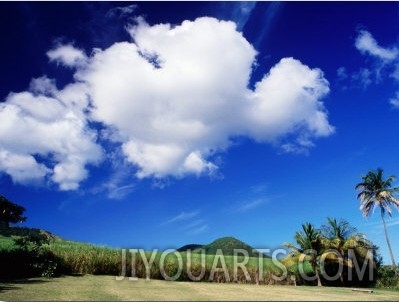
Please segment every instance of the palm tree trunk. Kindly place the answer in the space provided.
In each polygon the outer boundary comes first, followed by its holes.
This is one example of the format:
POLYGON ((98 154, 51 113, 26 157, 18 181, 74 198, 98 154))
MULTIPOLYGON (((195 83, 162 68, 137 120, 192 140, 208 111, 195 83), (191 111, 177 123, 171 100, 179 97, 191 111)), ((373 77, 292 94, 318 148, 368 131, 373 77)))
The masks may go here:
POLYGON ((395 275, 398 275, 398 273, 396 269, 396 265, 393 254, 392 250, 388 236, 388 234, 386 226, 386 222, 385 222, 383 209, 381 207, 381 215, 383 223, 385 235, 389 251, 392 262, 393 269, 395 273, 395 275))
POLYGON ((313 269, 315 272, 315 273, 317 280, 317 286, 322 286, 322 285, 320 277, 317 266, 317 263, 312 263, 313 269))
POLYGON ((322 286, 322 285, 319 273, 317 269, 316 270, 317 284, 317 286, 322 286))
POLYGON ((340 281, 342 286, 344 286, 345 282, 344 284, 344 280, 343 277, 342 272, 339 277, 340 277, 340 281))

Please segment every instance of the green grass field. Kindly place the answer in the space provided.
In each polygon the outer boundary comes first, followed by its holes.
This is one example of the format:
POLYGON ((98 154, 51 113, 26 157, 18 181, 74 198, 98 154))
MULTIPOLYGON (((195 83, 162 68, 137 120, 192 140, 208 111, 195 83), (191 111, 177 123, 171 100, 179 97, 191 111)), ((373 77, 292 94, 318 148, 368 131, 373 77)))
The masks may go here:
MULTIPOLYGON (((63 261, 61 274, 81 274, 104 275, 112 275, 116 276, 121 274, 122 262, 122 249, 116 249, 83 243, 64 240, 57 238, 50 243, 46 248, 50 250, 63 261)), ((161 262, 166 276, 175 276, 178 268, 182 268, 182 272, 179 276, 178 281, 188 281, 191 279, 187 276, 188 254, 184 252, 177 253, 180 258, 179 260, 174 253, 170 253, 161 261, 163 251, 158 251, 155 256, 150 272, 150 278, 163 280, 165 279, 161 272, 161 262), (181 260, 181 266, 177 261, 181 260)), ((224 265, 219 261, 214 262, 215 256, 206 254, 203 262, 202 255, 198 253, 192 253, 190 258, 191 260, 191 272, 194 277, 200 276, 203 264, 205 268, 205 273, 201 280, 209 280, 214 267, 220 267, 224 265)), ((234 276, 233 266, 234 262, 234 257, 230 255, 224 255, 223 260, 227 270, 229 279, 226 279, 224 274, 220 273, 213 275, 215 281, 227 282, 232 280, 234 276)), ((152 251, 146 251, 144 256, 142 251, 136 253, 135 260, 136 276, 146 278, 147 274, 143 260, 143 256, 148 260, 151 259, 152 251)), ((271 274, 277 275, 281 274, 281 270, 274 264, 270 258, 263 258, 263 277, 266 283, 270 278, 271 274)), ((259 257, 249 257, 245 266, 252 282, 255 282, 256 269, 259 267, 259 257)), ((12 238, 8 237, 0 237, 0 250, 9 250, 14 248, 14 244, 12 238)), ((132 256, 128 249, 126 252, 126 275, 130 275, 132 256)), ((237 277, 239 281, 244 282, 246 278, 243 271, 239 268, 237 277)), ((236 259, 238 263, 243 263, 244 258, 239 255, 236 259)), ((306 268, 309 272, 310 267, 306 268)))
POLYGON ((204 282, 177 282, 154 280, 147 281, 140 279, 136 281, 129 281, 127 277, 121 281, 116 281, 114 276, 99 276, 88 275, 84 276, 70 276, 50 279, 42 278, 34 278, 23 281, 0 282, 0 300, 20 300, 38 300, 45 301, 54 300, 65 301, 77 300, 82 301, 93 300, 97 301, 134 300, 168 300, 172 301, 183 300, 258 300, 323 301, 353 301, 357 300, 368 301, 399 301, 399 291, 375 289, 373 293, 355 292, 348 288, 296 286, 274 286, 226 283, 221 284, 204 282))
MULTIPOLYGON (((71 241, 56 239, 47 246, 54 254, 62 259, 69 267, 70 273, 81 274, 106 274, 111 275, 120 273, 122 262, 122 249, 118 249, 71 241)), ((173 275, 173 267, 177 266, 177 259, 175 254, 170 253, 164 258, 165 269, 168 275, 173 275), (167 270, 172 267, 171 271, 167 270)), ((151 272, 151 278, 157 278, 152 274, 156 275, 159 270, 160 259, 163 251, 159 250, 156 254, 151 272)), ((145 274, 142 261, 143 257, 142 252, 137 252, 136 257, 138 276, 143 278, 145 274)), ((271 258, 262 258, 264 272, 271 271, 278 271, 278 269, 272 262, 271 258)), ((6 237, 0 237, 0 249, 12 249, 14 245, 12 238, 6 237)), ((190 257, 193 268, 202 264, 202 254, 193 252, 190 257)), ((249 257, 246 266, 249 270, 255 270, 259 264, 259 257, 249 257)), ((204 264, 208 271, 211 270, 216 255, 206 254, 204 264)), ((225 254, 223 258, 228 269, 232 270, 234 260, 233 256, 225 254)), ((132 255, 127 248, 126 253, 126 266, 130 268, 132 255)), ((184 265, 187 263, 187 252, 178 252, 184 265)), ((145 256, 148 260, 151 258, 153 251, 145 251, 145 256)), ((239 255, 236 260, 240 263, 245 259, 239 255)), ((218 262, 218 267, 220 267, 220 262, 218 262)))

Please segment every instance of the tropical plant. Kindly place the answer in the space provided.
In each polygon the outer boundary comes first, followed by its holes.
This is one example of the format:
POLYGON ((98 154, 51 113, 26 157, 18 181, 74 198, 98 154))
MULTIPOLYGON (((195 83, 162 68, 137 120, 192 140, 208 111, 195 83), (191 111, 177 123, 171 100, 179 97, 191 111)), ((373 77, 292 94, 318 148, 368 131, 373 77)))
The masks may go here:
MULTIPOLYGON (((335 219, 328 217, 327 220, 327 224, 321 226, 321 230, 323 237, 323 242, 326 249, 330 249, 339 253, 339 255, 332 253, 329 254, 328 260, 331 262, 335 262, 341 265, 345 265, 350 267, 354 266, 348 251, 352 251, 363 259, 367 257, 369 251, 375 249, 372 243, 366 239, 364 235, 358 232, 356 228, 351 226, 346 220, 342 219, 338 221, 335 219)), ((340 274, 340 278, 341 284, 344 284, 343 274, 340 274)))
POLYGON ((375 171, 371 170, 366 175, 362 177, 362 182, 356 185, 355 189, 361 191, 356 197, 361 201, 360 209, 362 212, 363 216, 367 217, 374 212, 376 208, 380 209, 381 216, 383 223, 384 230, 387 243, 392 263, 392 265, 396 275, 398 275, 397 269, 388 235, 385 219, 385 214, 392 216, 391 205, 399 210, 399 199, 394 196, 395 193, 399 192, 399 187, 392 187, 395 176, 392 175, 385 179, 383 178, 383 169, 379 168, 375 171))
POLYGON ((284 245, 291 250, 289 257, 294 259, 299 262, 301 260, 307 260, 310 264, 316 277, 318 286, 322 286, 321 280, 319 272, 319 259, 324 251, 323 238, 320 230, 316 229, 311 223, 306 223, 302 225, 303 231, 297 231, 294 238, 298 246, 291 243, 285 243, 284 245))

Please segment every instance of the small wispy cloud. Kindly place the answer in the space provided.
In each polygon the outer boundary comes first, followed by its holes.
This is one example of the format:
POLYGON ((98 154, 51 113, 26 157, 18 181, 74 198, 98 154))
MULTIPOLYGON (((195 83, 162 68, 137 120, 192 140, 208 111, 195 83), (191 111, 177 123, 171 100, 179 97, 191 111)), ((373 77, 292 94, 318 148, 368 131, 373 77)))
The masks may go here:
POLYGON ((390 99, 389 101, 391 105, 395 108, 399 109, 399 91, 397 92, 396 93, 395 97, 391 98, 390 99))
POLYGON ((262 183, 260 184, 254 185, 250 187, 250 191, 254 194, 262 194, 266 192, 269 187, 269 183, 262 183))
POLYGON ((391 227, 397 225, 399 225, 399 218, 397 219, 395 219, 391 221, 389 221, 386 223, 387 227, 391 227))
POLYGON ((381 47, 374 38, 368 31, 364 30, 360 31, 355 43, 356 48, 363 54, 367 54, 378 58, 387 61, 391 61, 397 58, 399 53, 398 49, 396 47, 388 48, 381 47))
POLYGON ((269 183, 261 183, 249 187, 244 193, 245 197, 242 197, 237 201, 232 204, 229 209, 228 212, 232 214, 235 213, 244 213, 259 207, 266 203, 270 201, 270 198, 267 193, 269 187, 269 183))
POLYGON ((256 2, 249 1, 251 2, 243 2, 229 3, 229 6, 232 7, 231 13, 231 17, 235 22, 237 25, 237 30, 242 31, 248 21, 250 17, 252 12, 256 5, 256 2))
POLYGON ((346 68, 342 66, 338 68, 336 73, 337 75, 338 80, 346 80, 348 78, 348 74, 346 68))
MULTIPOLYGON (((399 48, 395 46, 381 46, 369 31, 365 30, 360 30, 355 40, 354 46, 359 51, 361 55, 369 57, 366 62, 367 66, 359 68, 357 71, 348 71, 344 66, 337 69, 337 81, 340 87, 344 89, 351 88, 356 88, 367 89, 372 84, 380 84, 385 80, 390 78, 397 83, 399 82, 399 48)), ((395 96, 394 96, 389 99, 389 103, 395 108, 399 108, 399 91, 397 91, 395 96)))
POLYGON ((243 213, 256 208, 267 202, 269 200, 266 198, 261 198, 259 199, 251 200, 241 204, 235 210, 235 212, 238 212, 243 213))
MULTIPOLYGON (((379 221, 371 222, 366 222, 365 225, 369 228, 375 233, 381 233, 383 230, 383 224, 381 218, 379 221)), ((387 218, 385 219, 387 228, 390 228, 394 226, 399 225, 399 218, 387 218)))
POLYGON ((194 235, 202 233, 209 229, 209 225, 202 219, 197 219, 192 222, 184 226, 182 229, 184 231, 188 234, 190 235, 194 235))
POLYGON ((162 223, 161 225, 165 225, 173 223, 179 221, 191 219, 197 216, 199 213, 198 211, 190 212, 186 212, 184 211, 179 214, 168 220, 162 223))
POLYGON ((204 219, 200 218, 198 218, 199 212, 199 211, 186 212, 184 211, 161 224, 162 227, 163 226, 180 222, 180 228, 179 226, 180 231, 189 235, 194 235, 202 233, 209 229, 209 225, 208 224, 204 219))
POLYGON ((112 173, 99 185, 91 189, 90 193, 95 195, 100 194, 106 194, 109 199, 118 200, 123 199, 133 192, 136 186, 131 180, 132 168, 123 161, 119 159, 117 152, 106 155, 110 161, 111 165, 112 173))
POLYGON ((207 230, 208 230, 209 228, 208 224, 202 224, 204 225, 200 225, 192 228, 187 231, 187 233, 192 234, 190 235, 194 235, 198 234, 203 233, 207 230))
POLYGON ((282 8, 284 4, 284 3, 275 1, 277 2, 271 1, 273 2, 269 2, 269 4, 266 10, 265 10, 263 18, 262 17, 263 22, 260 33, 256 36, 258 37, 254 44, 258 47, 265 41, 272 27, 276 20, 278 15, 282 8))
MULTIPOLYGON (((362 68, 351 76, 354 82, 359 83, 361 88, 365 89, 370 85, 373 83, 373 72, 370 69, 366 68, 362 68)), ((376 77, 376 73, 374 76, 375 77, 376 77)))
POLYGON ((182 228, 186 230, 189 229, 195 228, 197 227, 204 224, 204 220, 202 219, 198 219, 194 221, 182 228))
POLYGON ((111 199, 122 199, 124 198, 134 190, 135 185, 131 184, 132 185, 126 185, 117 187, 117 186, 109 188, 108 197, 111 199))
POLYGON ((136 10, 138 6, 136 4, 132 4, 130 5, 118 7, 115 7, 111 9, 107 12, 106 17, 110 18, 115 17, 123 17, 132 15, 133 12, 136 11, 136 10))

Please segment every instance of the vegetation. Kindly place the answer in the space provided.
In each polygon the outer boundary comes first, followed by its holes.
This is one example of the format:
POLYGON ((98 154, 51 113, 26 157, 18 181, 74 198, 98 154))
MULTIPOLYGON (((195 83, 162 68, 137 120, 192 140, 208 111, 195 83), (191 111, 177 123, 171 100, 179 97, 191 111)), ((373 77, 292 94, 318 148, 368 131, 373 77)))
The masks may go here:
POLYGON ((377 276, 376 287, 381 288, 395 289, 399 290, 399 280, 395 274, 395 272, 392 266, 386 265, 381 265, 379 269, 378 268, 377 276))
MULTIPOLYGON (((366 259, 369 251, 376 251, 377 248, 360 233, 345 220, 338 221, 335 219, 328 217, 328 223, 322 226, 321 231, 324 238, 323 239, 324 246, 326 246, 327 250, 333 250, 338 252, 338 255, 343 257, 334 257, 335 253, 330 255, 329 259, 332 263, 330 267, 334 264, 339 265, 341 264, 349 267, 353 267, 353 265, 350 252, 353 251, 357 259, 366 259)), ((346 273, 344 271, 340 276, 341 285, 345 284, 344 278, 346 273)), ((381 259, 374 259, 375 264, 379 265, 381 259)))
POLYGON ((291 251, 284 263, 294 271, 298 277, 298 272, 304 260, 308 261, 312 269, 313 276, 300 275, 308 281, 316 280, 318 286, 326 285, 337 286, 367 286, 374 285, 376 280, 377 270, 380 265, 381 261, 380 257, 377 252, 377 247, 373 245, 370 241, 366 240, 362 234, 357 232, 355 228, 351 227, 347 221, 343 220, 338 221, 332 218, 327 218, 328 223, 317 229, 311 224, 307 223, 302 225, 302 231, 297 231, 294 237, 297 245, 290 243, 285 244, 291 251), (359 274, 359 269, 360 265, 364 268, 363 272, 359 274), (354 269, 357 273, 353 274, 354 269), (337 282, 339 278, 340 283, 337 282))
POLYGON ((357 196, 361 203, 360 209, 364 216, 369 216, 376 208, 380 209, 381 216, 383 223, 385 235, 394 271, 398 277, 398 273, 391 246, 389 239, 384 216, 387 212, 390 217, 392 215, 391 206, 393 206, 399 209, 399 199, 394 196, 395 193, 399 192, 399 187, 392 187, 392 184, 395 178, 394 176, 390 176, 386 179, 383 178, 383 170, 379 168, 375 171, 371 170, 366 175, 362 177, 362 182, 356 185, 355 189, 361 191, 357 196))
POLYGON ((322 238, 320 230, 315 229, 313 225, 309 223, 306 223, 302 225, 303 232, 297 231, 295 235, 295 240, 299 246, 298 247, 290 243, 286 243, 285 246, 292 250, 289 256, 297 262, 305 260, 309 261, 311 265, 312 269, 316 276, 317 280, 317 285, 321 287, 321 280, 319 272, 318 262, 320 257, 324 251, 325 248, 322 243, 322 238))
MULTIPOLYGON (((245 265, 246 271, 240 268, 235 271, 234 266, 235 262, 244 263, 244 255, 233 256, 227 255, 221 258, 216 255, 201 253, 195 253, 179 252, 183 266, 179 274, 179 260, 173 252, 169 252, 166 256, 159 252, 137 251, 134 259, 127 249, 126 253, 125 272, 123 272, 123 263, 122 250, 63 240, 53 235, 49 237, 43 237, 47 232, 38 230, 36 236, 27 237, 1 238, 0 263, 4 264, 0 278, 14 278, 40 276, 79 275, 91 274, 96 275, 108 275, 132 277, 131 269, 132 263, 135 269, 134 276, 140 278, 160 279, 164 280, 169 278, 180 281, 212 281, 220 283, 231 282, 264 284, 268 285, 287 284, 308 285, 314 282, 303 279, 299 273, 298 263, 286 262, 289 272, 285 272, 269 258, 249 257, 245 265), (147 271, 145 262, 151 262, 150 259, 154 260, 147 271), (163 266, 161 271, 161 260, 164 256, 163 266), (259 267, 260 259, 262 259, 263 264, 259 267)), ((311 276, 315 273, 307 258, 300 266, 306 276, 311 276)), ((328 280, 322 280, 323 284, 328 285, 328 280)), ((15 227, 14 233, 22 232, 15 227)), ((231 241, 220 240, 227 243, 231 241)))
MULTIPOLYGON (((98 275, 109 275, 118 276, 122 275, 122 250, 63 240, 54 236, 49 241, 33 243, 34 238, 16 237, 12 240, 0 240, 0 263, 4 263, 6 267, 0 274, 0 278, 11 278, 22 277, 25 271, 30 273, 24 277, 40 276, 77 275, 91 274, 98 275), (38 254, 47 256, 51 261, 47 261, 45 265, 38 267, 38 261, 44 259, 38 254), (18 266, 14 266, 16 262, 22 262, 18 266), (24 261, 19 261, 23 257, 24 261), (32 256, 28 257, 29 252, 32 256)), ((208 281, 213 281, 221 283, 229 282, 269 284, 291 284, 289 279, 279 282, 272 276, 279 276, 283 273, 279 267, 274 264, 270 258, 262 258, 261 277, 259 271, 259 257, 250 257, 246 265, 247 273, 241 269, 234 271, 234 261, 241 263, 245 260, 243 255, 234 256, 226 254, 222 259, 216 255, 208 254, 204 252, 191 253, 183 252, 179 253, 183 264, 181 273, 176 280, 181 281, 188 281, 193 280, 188 274, 187 267, 193 277, 203 276, 197 280, 208 281), (218 271, 222 266, 226 266, 226 272, 218 271)), ((178 270, 178 259, 173 253, 169 253, 164 260, 164 275, 160 268, 162 252, 154 252, 153 262, 147 275, 146 266, 142 256, 147 260, 151 259, 152 253, 142 251, 144 255, 137 253, 134 260, 135 276, 140 278, 163 279, 167 276, 171 277, 175 276, 178 270)), ((132 257, 127 250, 125 268, 126 266, 126 277, 131 277, 132 257)), ((47 233, 39 230, 36 235, 47 233)), ((307 273, 311 273, 310 267, 306 267, 307 273)), ((226 243, 237 241, 221 240, 226 243)), ((242 244, 237 247, 242 249, 242 244)))
POLYGON ((9 242, 0 249, 0 261, 1 265, 0 278, 2 279, 34 277, 38 276, 49 277, 56 275, 58 264, 62 262, 57 256, 50 251, 49 246, 49 240, 46 236, 39 232, 37 233, 22 237, 15 237, 12 244, 9 242))
POLYGON ((3 196, 0 196, 0 227, 9 227, 10 222, 11 223, 15 223, 22 222, 26 221, 26 217, 22 216, 25 211, 25 208, 10 201, 3 196))

